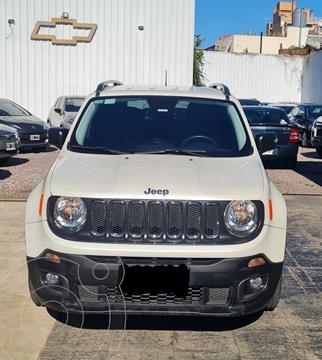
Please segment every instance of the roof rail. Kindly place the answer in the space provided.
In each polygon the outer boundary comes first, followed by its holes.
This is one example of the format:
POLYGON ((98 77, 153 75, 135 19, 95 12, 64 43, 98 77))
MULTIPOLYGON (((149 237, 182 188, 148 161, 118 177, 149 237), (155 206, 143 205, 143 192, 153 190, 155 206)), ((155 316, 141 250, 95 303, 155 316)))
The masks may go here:
POLYGON ((226 96, 230 96, 231 94, 230 90, 227 85, 220 83, 213 83, 208 85, 208 88, 210 88, 222 91, 226 96))
POLYGON ((107 88, 112 88, 116 86, 120 86, 124 84, 117 80, 106 80, 108 81, 104 81, 99 84, 96 89, 96 96, 99 96, 101 92, 107 88))

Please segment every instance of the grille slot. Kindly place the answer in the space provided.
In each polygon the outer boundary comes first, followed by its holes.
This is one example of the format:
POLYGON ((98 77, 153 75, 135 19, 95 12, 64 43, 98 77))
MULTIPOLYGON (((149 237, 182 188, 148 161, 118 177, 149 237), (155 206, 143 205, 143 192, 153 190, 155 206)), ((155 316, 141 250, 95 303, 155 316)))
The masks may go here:
POLYGON ((78 291, 79 299, 81 302, 97 302, 98 298, 98 287, 96 286, 90 286, 78 285, 77 287, 78 291))
POLYGON ((322 137, 322 128, 318 128, 317 131, 317 137, 322 137))
POLYGON ((111 236, 114 237, 119 238, 125 235, 125 221, 126 209, 125 202, 121 201, 113 201, 110 206, 110 228, 111 236))
POLYGON ((105 236, 106 222, 106 205, 105 201, 101 201, 97 200, 93 202, 92 207, 91 218, 92 230, 92 234, 95 236, 105 236))
POLYGON ((167 233, 170 239, 173 240, 179 240, 179 239, 182 235, 182 209, 182 204, 178 202, 172 202, 168 204, 167 213, 167 233))
POLYGON ((205 236, 208 238, 217 238, 219 234, 219 208, 218 204, 214 203, 207 203, 205 207, 205 236))
POLYGON ((151 202, 148 207, 148 236, 155 240, 162 238, 163 232, 163 226, 164 208, 162 203, 160 202, 151 202))
POLYGON ((141 238, 144 234, 144 203, 142 202, 136 201, 138 202, 131 202, 129 205, 129 233, 130 237, 138 239, 139 238, 141 238))
POLYGON ((202 212, 201 204, 199 203, 188 203, 187 206, 187 219, 186 217, 187 224, 186 233, 188 238, 191 239, 196 239, 200 238, 201 234, 201 224, 202 212))
POLYGON ((209 288, 209 298, 208 303, 211 304, 220 305, 224 305, 227 303, 229 295, 229 288, 209 288))

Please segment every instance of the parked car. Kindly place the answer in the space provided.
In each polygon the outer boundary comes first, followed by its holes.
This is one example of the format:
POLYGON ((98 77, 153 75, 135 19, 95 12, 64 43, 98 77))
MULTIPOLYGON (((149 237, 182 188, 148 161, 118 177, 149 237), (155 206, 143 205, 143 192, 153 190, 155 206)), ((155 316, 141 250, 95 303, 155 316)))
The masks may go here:
POLYGON ((277 107, 285 111, 288 116, 289 116, 292 111, 297 105, 296 103, 271 103, 266 105, 272 107, 277 107))
POLYGON ((50 127, 57 127, 70 128, 81 106, 84 101, 85 97, 79 96, 63 96, 58 98, 55 102, 49 113, 47 121, 50 127))
POLYGON ((0 124, 4 124, 13 127, 17 130, 20 141, 20 150, 31 150, 46 151, 48 148, 48 128, 47 124, 23 108, 19 105, 7 99, 0 99, 0 124))
POLYGON ((285 252, 287 211, 283 197, 268 179, 259 154, 275 148, 275 135, 263 132, 254 138, 239 103, 224 86, 222 91, 208 88, 160 87, 113 86, 114 82, 107 82, 99 85, 94 93, 87 98, 84 110, 70 130, 55 127, 49 130, 50 142, 61 148, 61 155, 46 177, 29 196, 26 209, 26 246, 31 297, 35 303, 59 311, 77 314, 112 312, 131 314, 204 314, 210 316, 240 316, 265 310, 273 310, 277 305, 281 290, 281 278, 285 252))
POLYGON ((299 130, 299 135, 302 147, 309 147, 313 146, 312 139, 312 130, 313 125, 318 118, 322 115, 322 104, 300 104, 292 110, 290 115, 290 119, 299 130))
POLYGON ((254 98, 250 98, 252 99, 239 99, 240 104, 243 106, 259 106, 263 104, 258 100, 254 98))
POLYGON ((275 133, 277 141, 275 148, 267 152, 262 155, 263 160, 273 160, 283 164, 286 168, 295 169, 297 165, 297 159, 299 144, 298 130, 292 126, 289 119, 284 110, 272 107, 256 106, 251 106, 247 107, 243 107, 254 136, 261 133, 275 133))
POLYGON ((0 124, 0 164, 2 164, 13 156, 16 155, 19 149, 20 143, 17 131, 15 128, 0 124))
POLYGON ((318 156, 322 158, 322 116, 320 116, 313 124, 311 131, 311 145, 316 148, 316 153, 317 151, 318 156))

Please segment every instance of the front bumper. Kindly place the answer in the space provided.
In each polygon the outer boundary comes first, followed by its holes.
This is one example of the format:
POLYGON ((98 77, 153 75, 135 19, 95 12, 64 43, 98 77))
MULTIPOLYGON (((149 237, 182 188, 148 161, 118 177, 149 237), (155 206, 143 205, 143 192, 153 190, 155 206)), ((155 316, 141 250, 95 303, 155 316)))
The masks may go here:
POLYGON ((20 137, 21 144, 20 147, 21 150, 27 150, 32 149, 41 148, 45 147, 49 145, 48 135, 47 131, 43 133, 21 134, 20 137), (34 135, 39 136, 39 140, 31 140, 31 136, 33 136, 34 135))
POLYGON ((299 145, 296 143, 290 143, 286 145, 282 145, 270 152, 262 154, 262 158, 264 160, 274 160, 291 159, 297 157, 298 153, 299 145))
POLYGON ((259 255, 265 259, 266 264, 253 268, 248 268, 248 263, 255 256, 244 258, 216 259, 126 258, 83 256, 54 253, 60 257, 60 263, 54 263, 43 257, 27 258, 29 274, 34 294, 40 304, 57 311, 66 311, 70 313, 111 313, 187 315, 228 316, 238 316, 250 314, 264 310, 276 290, 282 271, 283 263, 272 263, 265 256, 259 255), (249 294, 249 280, 257 277, 262 277, 264 285, 259 291, 249 294), (55 285, 49 285, 45 281, 47 272, 59 276, 59 283, 55 285))

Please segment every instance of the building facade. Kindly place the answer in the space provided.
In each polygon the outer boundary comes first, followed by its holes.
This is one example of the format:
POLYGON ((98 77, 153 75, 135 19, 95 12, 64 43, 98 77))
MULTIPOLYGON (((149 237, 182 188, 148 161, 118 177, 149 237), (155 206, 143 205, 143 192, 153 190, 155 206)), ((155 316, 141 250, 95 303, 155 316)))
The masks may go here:
POLYGON ((94 90, 98 83, 107 79, 116 79, 128 84, 160 85, 165 83, 166 76, 169 85, 191 85, 193 76, 193 55, 195 0, 32 0, 0 0, 0 97, 12 99, 45 120, 50 107, 58 96, 69 95, 86 95, 94 90))

